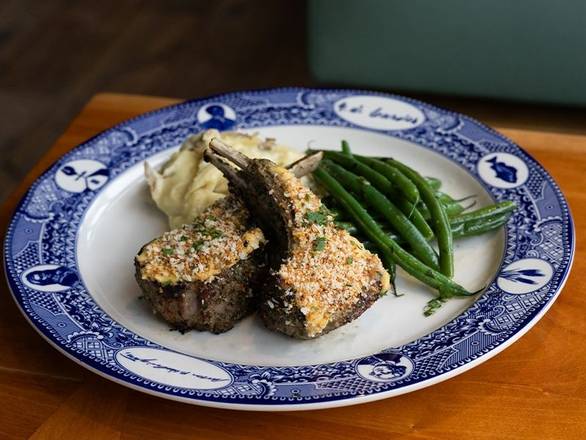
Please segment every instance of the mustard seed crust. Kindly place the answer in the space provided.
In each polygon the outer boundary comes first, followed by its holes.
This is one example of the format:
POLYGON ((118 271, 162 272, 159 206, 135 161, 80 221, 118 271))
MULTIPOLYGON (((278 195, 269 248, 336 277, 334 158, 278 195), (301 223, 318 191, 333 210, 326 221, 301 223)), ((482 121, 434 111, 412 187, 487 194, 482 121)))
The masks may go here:
POLYGON ((243 204, 235 197, 229 196, 213 204, 191 224, 169 231, 142 247, 135 259, 135 277, 154 313, 160 316, 175 328, 184 331, 191 329, 220 333, 229 330, 241 319, 256 309, 259 286, 266 277, 265 253, 263 249, 266 241, 260 228, 250 226, 250 216, 243 204))
POLYGON ((249 166, 240 172, 247 184, 245 188, 239 189, 241 196, 255 214, 270 242, 268 248, 271 271, 262 293, 263 297, 260 307, 260 314, 266 326, 297 338, 308 339, 322 335, 356 318, 390 288, 389 276, 378 257, 366 250, 362 244, 343 229, 337 228, 318 197, 300 182, 293 174, 267 160, 253 160, 249 166))

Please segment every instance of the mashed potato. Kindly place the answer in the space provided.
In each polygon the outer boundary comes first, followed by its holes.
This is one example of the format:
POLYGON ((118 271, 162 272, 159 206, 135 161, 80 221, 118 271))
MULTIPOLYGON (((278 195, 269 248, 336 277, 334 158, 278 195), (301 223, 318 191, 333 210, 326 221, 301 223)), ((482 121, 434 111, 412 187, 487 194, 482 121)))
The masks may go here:
POLYGON ((264 158, 269 159, 280 165, 286 165, 300 158, 302 154, 285 146, 277 145, 274 139, 263 139, 258 136, 235 132, 219 132, 215 130, 208 130, 190 137, 184 142, 179 151, 175 152, 158 172, 145 161, 145 174, 149 187, 151 195, 158 208, 166 214, 171 228, 175 228, 187 223, 191 223, 204 209, 225 196, 228 192, 227 181, 214 166, 202 160, 204 151, 210 139, 216 136, 233 148, 252 158, 264 158))

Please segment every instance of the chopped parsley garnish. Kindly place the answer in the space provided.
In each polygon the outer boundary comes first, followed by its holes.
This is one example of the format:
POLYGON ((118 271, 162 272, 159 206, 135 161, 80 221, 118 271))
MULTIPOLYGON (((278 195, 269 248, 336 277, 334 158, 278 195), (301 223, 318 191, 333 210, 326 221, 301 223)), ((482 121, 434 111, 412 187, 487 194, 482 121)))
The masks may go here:
POLYGON ((193 230, 198 233, 202 235, 207 236, 213 239, 221 237, 223 235, 222 231, 218 229, 213 226, 208 226, 203 222, 198 222, 193 225, 193 230))
POLYGON ((204 233, 213 239, 217 238, 222 237, 223 233, 218 229, 214 228, 210 228, 204 233))
POLYGON ((180 237, 180 241, 183 242, 187 241, 188 237, 184 235, 180 237))
POLYGON ((346 262, 346 264, 350 265, 350 263, 351 265, 353 261, 353 257, 349 256, 351 257, 347 257, 346 262))
POLYGON ((206 230, 206 228, 205 223, 200 220, 193 224, 193 230, 200 233, 206 230))
POLYGON ((429 316, 431 315, 441 307, 443 303, 447 302, 447 298, 446 298, 439 296, 438 297, 429 301, 424 309, 424 314, 425 316, 429 316))
POLYGON ((309 211, 305 214, 305 218, 309 224, 314 224, 323 225, 327 223, 331 214, 329 210, 323 205, 316 211, 309 211))
POLYGON ((173 254, 174 252, 174 250, 170 248, 163 248, 162 250, 163 254, 168 256, 173 254))
POLYGON ((204 242, 203 240, 199 240, 195 242, 191 246, 194 251, 199 251, 197 250, 201 249, 204 244, 204 242))
POLYGON ((313 242, 313 250, 316 252, 324 251, 327 240, 326 237, 322 237, 317 237, 313 242))

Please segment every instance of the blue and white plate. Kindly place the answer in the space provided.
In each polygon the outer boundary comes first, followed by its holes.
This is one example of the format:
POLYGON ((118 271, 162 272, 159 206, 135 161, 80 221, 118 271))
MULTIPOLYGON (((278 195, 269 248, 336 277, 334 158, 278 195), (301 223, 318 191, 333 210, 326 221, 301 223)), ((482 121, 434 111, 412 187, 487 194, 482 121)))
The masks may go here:
POLYGON ((34 183, 14 213, 5 241, 6 277, 16 300, 29 321, 52 345, 80 364, 116 382, 155 395, 200 405, 253 410, 290 410, 332 407, 371 401, 417 390, 457 375, 495 355, 525 333, 550 308, 568 276, 574 249, 573 226, 567 203, 553 179, 532 157, 500 134, 470 118, 406 98, 380 93, 350 90, 316 90, 296 88, 233 93, 187 102, 140 116, 101 133, 62 157, 34 183), (140 292, 133 277, 133 257, 141 246, 166 229, 166 221, 150 201, 143 173, 143 161, 160 165, 188 135, 207 128, 253 131, 304 151, 308 146, 337 148, 341 139, 347 139, 357 153, 399 158, 427 175, 441 178, 445 191, 457 197, 475 194, 480 204, 512 199, 520 206, 505 229, 456 242, 456 280, 472 291, 487 286, 483 293, 473 298, 451 300, 430 318, 421 313, 433 292, 400 272, 397 287, 405 296, 385 296, 357 320, 317 340, 299 341, 266 330, 254 315, 223 335, 172 332, 139 298, 140 292))

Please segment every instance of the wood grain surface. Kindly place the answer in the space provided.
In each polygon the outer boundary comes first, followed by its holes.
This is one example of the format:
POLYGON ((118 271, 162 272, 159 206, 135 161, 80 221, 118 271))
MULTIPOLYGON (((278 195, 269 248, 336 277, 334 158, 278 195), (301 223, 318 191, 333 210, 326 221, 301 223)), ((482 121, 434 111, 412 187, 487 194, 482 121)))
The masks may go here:
MULTIPOLYGON (((0 438, 74 439, 182 439, 195 438, 218 439, 332 439, 409 438, 482 439, 497 438, 586 439, 586 283, 580 274, 586 270, 582 237, 586 232, 586 196, 584 190, 586 167, 586 136, 556 131, 545 132, 511 128, 528 126, 529 114, 509 121, 503 132, 531 153, 550 171, 568 198, 576 224, 577 246, 574 267, 563 293, 542 320, 521 339, 496 357, 455 378, 417 392, 372 403, 336 409, 283 413, 246 413, 187 405, 143 394, 105 380, 85 370, 50 347, 30 326, 15 306, 5 283, 1 285, 0 298, 0 438)), ((101 93, 93 98, 53 147, 31 171, 0 211, 0 227, 4 230, 17 202, 35 178, 63 153, 98 132, 134 115, 176 102, 172 99, 101 93)), ((483 121, 490 125, 501 117, 488 115, 483 121)))

